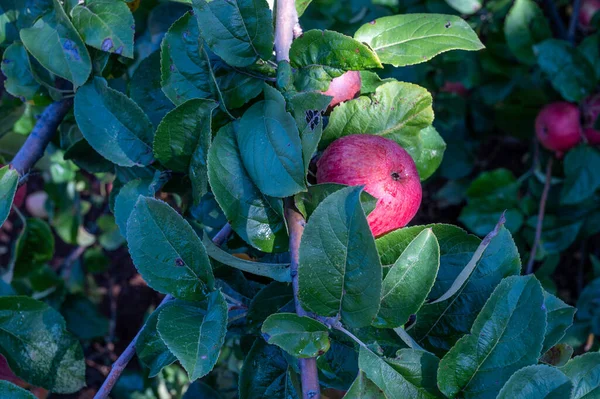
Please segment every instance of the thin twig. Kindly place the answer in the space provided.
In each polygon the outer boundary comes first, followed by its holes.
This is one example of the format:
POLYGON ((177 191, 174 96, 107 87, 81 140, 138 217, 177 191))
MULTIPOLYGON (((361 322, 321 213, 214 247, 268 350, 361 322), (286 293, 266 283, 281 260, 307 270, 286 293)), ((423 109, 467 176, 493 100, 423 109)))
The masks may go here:
POLYGON ((531 250, 529 258, 526 269, 526 274, 531 274, 533 271, 533 265, 534 265, 537 248, 541 239, 542 229, 545 210, 548 195, 552 176, 551 176, 553 160, 553 157, 550 157, 547 163, 546 170, 545 182, 540 202, 534 241, 531 250))
POLYGON ((32 131, 23 145, 13 159, 11 163, 12 167, 19 173, 19 176, 24 176, 44 154, 45 150, 55 133, 62 120, 71 108, 73 104, 73 99, 65 99, 50 104, 42 113, 32 131))
MULTIPOLYGON (((94 397, 94 399, 103 399, 107 398, 116 383, 130 361, 136 353, 135 346, 143 328, 137 333, 137 334, 115 362, 112 367, 106 379, 94 397)), ((228 237, 231 232, 231 227, 228 222, 215 236, 212 241, 217 245, 222 245, 223 243, 228 237)), ((157 309, 173 298, 171 295, 167 295, 159 305, 157 309)))
POLYGON ((581 0, 574 0, 573 5, 572 13, 569 25, 568 32, 568 41, 572 44, 574 44, 575 40, 576 29, 578 21, 578 17, 581 5, 581 0))
POLYGON ((544 4, 552 20, 559 38, 563 39, 567 39, 567 33, 565 27, 556 7, 554 0, 544 0, 544 4))

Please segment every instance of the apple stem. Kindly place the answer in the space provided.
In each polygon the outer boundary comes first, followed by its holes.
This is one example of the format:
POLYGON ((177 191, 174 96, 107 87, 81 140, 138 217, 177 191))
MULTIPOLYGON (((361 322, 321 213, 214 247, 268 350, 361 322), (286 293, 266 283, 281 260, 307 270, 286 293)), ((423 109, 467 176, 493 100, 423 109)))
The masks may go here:
POLYGON ((574 44, 575 40, 575 36, 578 18, 579 13, 581 5, 581 0, 574 0, 573 4, 572 13, 569 25, 568 32, 568 41, 572 44, 574 44))
POLYGON ((526 269, 526 274, 530 274, 533 273, 533 265, 534 265, 537 248, 541 239, 544 215, 545 215, 545 209, 551 183, 551 176, 553 160, 553 157, 549 157, 546 167, 546 171, 544 187, 540 201, 536 228, 534 241, 531 250, 526 269))
MULTIPOLYGON (((142 327, 127 347, 113 364, 109 373, 102 385, 94 397, 94 399, 107 399, 111 391, 130 361, 132 359, 136 352, 135 346, 143 328, 143 325, 142 327)), ((232 229, 229 223, 226 223, 218 233, 213 237, 212 241, 219 246, 223 244, 232 232, 232 229)), ((157 309, 174 298, 170 295, 166 295, 157 308, 157 309)))
POLYGON ((62 120, 71 108, 73 104, 72 98, 66 98, 59 101, 55 102, 46 107, 23 145, 12 160, 11 165, 18 173, 20 177, 24 177, 35 164, 44 154, 45 150, 55 133, 62 120))

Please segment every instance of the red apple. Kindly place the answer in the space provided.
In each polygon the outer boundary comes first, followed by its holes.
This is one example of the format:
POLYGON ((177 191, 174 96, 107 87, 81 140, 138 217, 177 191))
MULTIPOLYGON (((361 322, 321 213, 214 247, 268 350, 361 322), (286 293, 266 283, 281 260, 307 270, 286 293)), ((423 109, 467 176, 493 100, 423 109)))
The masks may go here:
POLYGON ((579 23, 582 28, 587 29, 591 28, 591 23, 593 18, 595 14, 600 8, 600 0, 582 0, 580 8, 578 17, 579 23))
POLYGON ((583 133, 587 140, 589 144, 594 145, 600 145, 600 131, 594 129, 589 128, 585 129, 584 129, 583 133))
POLYGON ((441 92, 453 93, 457 95, 462 97, 466 97, 468 95, 468 91, 464 85, 460 82, 456 82, 446 81, 442 87, 440 89, 441 92))
POLYGON ((550 151, 554 151, 559 158, 564 152, 574 147, 581 141, 582 133, 580 123, 580 112, 577 106, 566 102, 555 102, 544 107, 537 116, 535 123, 535 128, 537 137, 541 144, 550 151))
POLYGON ((333 107, 341 102, 351 100, 360 92, 361 86, 361 81, 360 72, 356 71, 349 71, 334 79, 330 83, 328 90, 324 92, 324 94, 333 97, 328 107, 333 107))
POLYGON ((357 134, 343 137, 333 142, 324 152, 317 164, 317 183, 336 183, 355 186, 364 185, 364 190, 378 199, 375 209, 368 215, 367 219, 373 235, 377 237, 406 225, 414 216, 418 210, 422 199, 422 189, 419 176, 413 159, 403 148, 393 141, 376 135, 357 134))

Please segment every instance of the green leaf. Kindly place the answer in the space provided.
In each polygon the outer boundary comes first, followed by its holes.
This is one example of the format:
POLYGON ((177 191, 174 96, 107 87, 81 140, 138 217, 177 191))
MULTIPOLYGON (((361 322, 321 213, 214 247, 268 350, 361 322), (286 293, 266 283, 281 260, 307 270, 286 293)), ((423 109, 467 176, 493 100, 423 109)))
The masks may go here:
POLYGON ((76 89, 84 84, 91 72, 92 68, 90 56, 84 43, 64 11, 58 0, 53 0, 54 8, 44 14, 29 28, 20 30, 21 40, 29 52, 40 64, 53 73, 72 82, 76 89))
POLYGON ((127 237, 127 222, 140 196, 144 196, 149 197, 155 195, 151 188, 152 180, 150 179, 135 179, 128 182, 122 187, 120 189, 116 197, 114 208, 115 221, 123 237, 127 237))
POLYGON ((82 296, 68 296, 60 309, 61 314, 64 316, 68 330, 77 336, 80 340, 87 341, 97 338, 102 339, 109 334, 109 320, 99 311, 98 306, 89 299, 82 296))
POLYGON ((174 23, 165 36, 161 45, 161 71, 163 91, 172 102, 178 105, 192 98, 211 98, 224 103, 228 108, 237 108, 259 95, 262 91, 263 81, 252 74, 229 66, 207 48, 204 42, 200 37, 197 20, 188 12, 174 23))
POLYGON ((542 353, 546 353, 564 337, 567 330, 573 323, 573 319, 576 309, 566 304, 561 300, 555 296, 544 291, 544 305, 546 309, 547 317, 547 323, 542 353))
POLYGON ((555 39, 549 39, 542 42, 534 47, 534 52, 537 58, 538 65, 548 78, 554 89, 560 93, 564 99, 570 102, 578 102, 591 93, 592 88, 596 85, 595 71, 585 56, 579 52, 579 50, 566 41, 555 39))
POLYGON ((119 54, 129 58, 133 58, 133 47, 135 26, 134 25, 134 19, 127 5, 124 1, 106 0, 88 0, 83 4, 79 4, 71 10, 71 16, 74 25, 87 45, 106 52, 119 54))
POLYGON ((565 176, 564 183, 561 194, 561 202, 564 204, 576 204, 590 197, 600 186, 600 174, 597 172, 600 167, 600 151, 588 145, 581 145, 567 152, 564 161, 564 170, 565 176))
POLYGON ((429 152, 429 145, 422 145, 425 141, 435 143, 432 132, 425 130, 433 121, 432 97, 426 89, 413 84, 393 81, 379 86, 371 96, 362 96, 356 99, 342 103, 333 110, 328 124, 325 130, 319 147, 324 148, 337 138, 352 134, 373 134, 383 136, 396 142, 407 150, 415 161, 419 161, 416 167, 420 170, 431 169, 430 158, 427 154, 421 154, 421 151, 429 152), (360 114, 360 118, 355 117, 360 114))
POLYGON ((298 70, 296 85, 301 89, 309 88, 322 91, 327 89, 332 78, 340 76, 344 71, 377 68, 383 68, 377 56, 368 46, 350 37, 334 31, 309 30, 293 41, 290 50, 290 64, 298 70))
POLYGON ((54 237, 50 227, 46 222, 41 219, 35 218, 28 218, 23 231, 18 239, 15 252, 16 257, 14 267, 14 273, 16 277, 23 277, 35 270, 41 267, 46 263, 52 260, 54 253, 54 237))
POLYGON ((236 134, 237 141, 244 166, 250 177, 260 191, 266 195, 283 198, 306 190, 302 146, 295 120, 285 109, 285 101, 280 92, 270 86, 264 85, 265 100, 253 105, 245 112, 240 121, 236 134))
MULTIPOLYGON (((503 227, 504 221, 505 223, 504 217, 501 217, 494 229, 482 240, 469 262, 453 282, 449 289, 441 296, 432 302, 430 303, 434 304, 442 302, 447 300, 456 294, 464 285, 469 279, 481 258, 492 243, 496 244, 506 242, 506 236, 510 237, 510 233, 503 227), (494 240, 500 233, 500 237, 495 241, 494 240)), ((490 248, 490 253, 497 249, 496 245, 495 245, 490 248)))
POLYGON ((368 379, 363 371, 359 371, 359 373, 354 381, 344 396, 344 399, 386 399, 385 395, 372 381, 368 379))
POLYGON ((545 365, 533 365, 519 370, 511 376, 498 395, 496 399, 526 399, 533 398, 560 399, 569 398, 574 384, 560 371, 553 367, 545 365))
POLYGON ((347 187, 333 193, 320 203, 306 225, 299 251, 299 268, 298 272, 299 290, 299 297, 304 307, 320 316, 335 316, 339 314, 343 323, 349 327, 355 328, 369 325, 378 312, 381 293, 381 266, 375 243, 360 203, 361 187, 347 187))
POLYGON ((590 398, 596 398, 600 392, 600 353, 596 352, 591 352, 576 357, 570 360, 565 366, 560 369, 571 381, 574 387, 570 397, 571 399, 590 398))
POLYGON ((574 352, 573 348, 569 344, 561 343, 554 346, 547 351, 540 359, 540 363, 545 363, 553 366, 560 367, 564 366, 571 358, 574 352))
POLYGON ((297 399, 298 396, 290 377, 290 370, 287 362, 280 349, 273 345, 268 345, 263 339, 256 339, 250 351, 246 357, 243 364, 239 379, 239 395, 240 399, 257 399, 268 398, 297 399))
POLYGON ((473 14, 480 10, 482 6, 481 0, 446 0, 446 3, 456 10, 462 14, 469 15, 473 14))
POLYGON ((596 79, 600 81, 600 34, 597 33, 592 35, 585 37, 578 46, 579 52, 585 56, 593 67, 594 67, 596 75, 596 79))
MULTIPOLYGON (((309 218, 320 203, 326 198, 333 193, 347 187, 346 185, 334 183, 323 183, 309 186, 306 192, 302 192, 296 195, 294 198, 296 206, 302 213, 305 217, 305 220, 309 218)), ((363 209, 366 215, 367 215, 376 208, 377 199, 365 191, 362 191, 360 198, 363 209)))
POLYGON ((18 172, 10 167, 8 164, 0 169, 0 226, 2 226, 10 213, 14 197, 18 187, 19 177, 18 172))
POLYGON ((532 65, 536 65, 536 57, 533 50, 533 46, 538 43, 552 37, 552 32, 548 22, 543 12, 534 0, 516 0, 509 12, 506 18, 504 26, 504 32, 508 47, 517 59, 525 64, 532 65))
POLYGON ((523 367, 537 363, 542 347, 546 322, 546 315, 542 308, 544 299, 540 283, 532 276, 513 276, 505 279, 498 285, 475 320, 470 334, 463 337, 456 344, 441 360, 438 373, 438 384, 441 390, 447 397, 454 398, 460 393, 466 397, 477 398, 495 397, 511 374, 523 367))
POLYGON ((1 68, 2 72, 6 78, 4 85, 7 92, 16 97, 20 97, 28 100, 32 100, 40 88, 40 84, 36 80, 33 74, 28 54, 23 44, 16 42, 5 49, 3 54, 1 68))
POLYGON ((11 399, 37 399, 37 397, 32 393, 6 380, 0 380, 0 396, 4 398, 11 399))
POLYGON ((302 15, 306 9, 310 4, 313 1, 311 0, 295 0, 295 5, 298 16, 298 17, 302 16, 302 15))
POLYGON ((411 314, 416 314, 425 301, 434 283, 440 263, 440 251, 438 242, 431 228, 424 230, 411 242, 388 272, 382 283, 381 304, 378 314, 373 323, 376 327, 385 328, 394 328, 404 325, 408 320, 411 314))
POLYGON ((175 301, 165 304, 163 309, 158 316, 157 330, 166 345, 184 367, 192 381, 202 377, 209 373, 215 365, 221 348, 223 344, 227 328, 227 303, 219 291, 214 291, 209 295, 207 300, 200 303, 195 303, 179 301, 175 301))
POLYGON ((129 218, 127 225, 127 240, 131 256, 136 267, 148 285, 159 292, 171 294, 177 298, 188 300, 199 300, 204 298, 209 290, 214 289, 214 280, 210 263, 203 244, 187 221, 168 205, 162 201, 140 196, 129 218))
POLYGON ((93 148, 104 157, 117 165, 129 167, 134 166, 148 166, 153 160, 152 147, 153 131, 152 124, 144 112, 130 99, 123 94, 109 87, 104 79, 95 78, 78 90, 75 97, 75 105, 74 112, 77 123, 84 137, 93 148))
POLYGON ((174 106, 164 93, 161 84, 161 77, 160 52, 156 51, 143 60, 135 71, 129 83, 129 93, 131 98, 146 114, 150 120, 155 130, 166 114, 174 108, 174 106))
POLYGON ((290 284, 286 284, 278 282, 272 282, 258 292, 249 305, 247 317, 246 317, 248 324, 252 328, 259 328, 267 317, 274 313, 285 312, 291 312, 295 311, 293 292, 290 284))
POLYGON ((412 157, 416 165, 421 181, 428 179, 438 168, 442 161, 446 147, 446 144, 444 140, 433 126, 428 126, 420 131, 416 136, 401 140, 401 144, 404 148, 412 157))
MULTIPOLYGON (((192 157, 197 148, 201 147, 200 151, 204 153, 204 161, 210 145, 211 137, 211 119, 212 111, 218 106, 213 100, 199 99, 192 99, 178 106, 167 114, 159 125, 155 134, 153 147, 155 158, 168 168, 176 172, 186 172, 190 166, 192 157)), ((206 163, 204 162, 204 169, 206 172, 206 163)))
POLYGON ((85 366, 82 348, 78 341, 66 330, 65 321, 57 311, 42 302, 23 296, 0 297, 0 351, 7 360, 10 367, 16 375, 33 385, 42 387, 56 393, 72 393, 81 389, 85 384, 85 366))
POLYGON ((382 62, 391 64, 397 67, 421 63, 429 60, 439 54, 451 50, 459 50, 476 51, 485 48, 468 23, 456 16, 436 14, 404 14, 379 18, 362 26, 355 34, 356 39, 369 45, 377 54, 382 62))
POLYGON ((309 317, 303 316, 301 317, 294 313, 279 313, 270 315, 264 322, 261 331, 266 341, 270 344, 278 346, 291 355, 300 358, 308 358, 320 356, 329 350, 330 346, 329 336, 327 326, 309 317))
POLYGON ((149 368, 149 377, 152 378, 159 374, 163 368, 175 362, 178 359, 172 354, 159 334, 157 328, 158 318, 165 305, 158 307, 147 319, 141 331, 136 344, 136 353, 143 365, 149 368))
POLYGON ((240 152, 236 139, 236 131, 238 124, 234 122, 227 125, 220 129, 213 141, 208 154, 208 175, 211 188, 219 205, 225 214, 233 229, 244 241, 258 249, 267 252, 280 252, 287 249, 287 233, 283 217, 283 206, 281 201, 264 196, 253 183, 242 163, 240 152))
POLYGON ((215 53, 230 65, 240 67, 248 66, 260 58, 268 61, 272 56, 274 35, 271 11, 265 0, 192 0, 193 9, 200 28, 201 35, 211 49, 215 53))
POLYGON ((290 104, 292 112, 299 130, 302 145, 303 159, 305 167, 305 173, 307 172, 312 158, 317 149, 322 134, 323 126, 323 114, 329 105, 330 97, 316 92, 300 92, 291 97, 290 104))
POLYGON ((225 251, 215 244, 205 236, 203 241, 208 255, 212 258, 224 264, 246 272, 261 276, 268 277, 280 282, 291 282, 291 278, 289 268, 290 267, 289 263, 265 263, 250 261, 238 258, 225 251))
POLYGON ((397 399, 412 398, 416 399, 437 398, 441 396, 435 382, 439 360, 433 355, 427 352, 410 349, 402 349, 398 351, 396 358, 381 358, 362 346, 359 353, 359 367, 371 381, 380 388, 388 399, 397 399))

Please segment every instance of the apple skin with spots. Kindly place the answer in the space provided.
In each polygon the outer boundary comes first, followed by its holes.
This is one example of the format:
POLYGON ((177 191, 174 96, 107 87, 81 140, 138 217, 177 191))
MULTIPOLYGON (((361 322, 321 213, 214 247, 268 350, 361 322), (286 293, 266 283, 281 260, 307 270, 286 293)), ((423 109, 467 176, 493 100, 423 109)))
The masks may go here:
POLYGON ((554 152, 559 159, 564 153, 574 147, 582 141, 582 131, 580 123, 580 113, 579 109, 576 105, 566 102, 556 102, 547 105, 539 112, 536 118, 535 125, 536 134, 539 141, 546 149, 554 152))
POLYGON ((317 163, 317 183, 336 183, 354 186, 363 185, 366 192, 377 198, 376 208, 366 217, 374 237, 378 237, 408 224, 418 211, 422 198, 422 187, 416 166, 410 155, 399 145, 393 141, 380 136, 363 134, 356 134, 342 137, 331 143, 317 163))
POLYGON ((333 97, 328 106, 331 108, 339 104, 339 103, 353 99, 361 91, 361 79, 360 72, 356 71, 348 71, 331 81, 328 89, 323 94, 333 97))

